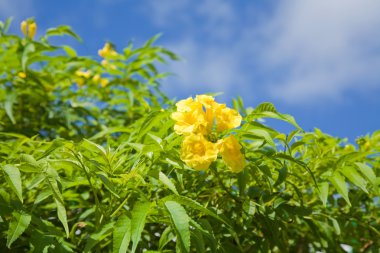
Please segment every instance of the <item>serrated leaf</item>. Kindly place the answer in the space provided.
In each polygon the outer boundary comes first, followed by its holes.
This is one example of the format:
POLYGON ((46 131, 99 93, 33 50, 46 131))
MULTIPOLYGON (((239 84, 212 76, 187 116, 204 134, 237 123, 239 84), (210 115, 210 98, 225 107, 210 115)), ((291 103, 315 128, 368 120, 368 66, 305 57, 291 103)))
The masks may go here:
POLYGON ((327 182, 323 182, 319 184, 318 185, 318 190, 319 188, 318 195, 324 206, 326 206, 327 202, 329 187, 329 183, 327 182))
POLYGON ((329 177, 330 182, 332 183, 338 192, 345 200, 350 207, 351 205, 348 195, 348 188, 345 179, 339 172, 335 172, 331 177, 329 177))
POLYGON ((23 71, 26 72, 26 69, 27 63, 29 59, 29 55, 33 53, 35 51, 35 47, 33 43, 30 43, 26 45, 23 52, 21 60, 22 66, 23 71))
POLYGON ((276 112, 269 111, 257 112, 254 111, 249 115, 247 120, 253 120, 257 118, 271 118, 281 120, 286 122, 289 123, 297 128, 297 129, 302 130, 302 128, 298 125, 293 116, 292 116, 288 114, 283 114, 276 112))
POLYGON ((341 230, 339 224, 336 219, 335 219, 331 217, 328 218, 332 221, 333 226, 335 230, 335 232, 338 236, 339 235, 341 234, 341 230))
POLYGON ((165 205, 170 214, 171 219, 176 233, 177 235, 177 244, 179 243, 181 244, 181 248, 183 252, 189 252, 190 250, 190 238, 189 221, 189 217, 187 214, 185 209, 178 203, 174 201, 166 201, 165 205))
POLYGON ((46 33, 46 37, 53 36, 58 36, 69 35, 78 40, 79 41, 81 41, 81 39, 77 34, 73 32, 70 26, 62 25, 57 27, 49 29, 48 29, 46 33))
POLYGON ((161 172, 159 172, 159 180, 166 186, 174 193, 178 195, 178 193, 176 188, 172 181, 163 173, 161 172))
POLYGON ((137 202, 134 207, 132 211, 131 228, 131 229, 132 251, 130 252, 134 253, 136 250, 141 237, 141 234, 144 228, 145 224, 146 217, 149 211, 151 206, 151 202, 137 202))
POLYGON ((3 169, 5 176, 6 181, 13 191, 17 196, 21 202, 22 203, 23 203, 22 190, 22 185, 20 172, 18 168, 12 165, 6 165, 2 167, 4 168, 3 169))
POLYGON ((276 113, 277 111, 275 107, 272 103, 268 102, 264 102, 262 103, 255 108, 254 111, 255 113, 264 112, 272 112, 276 113))
POLYGON ((10 247, 15 240, 26 230, 30 223, 31 219, 31 215, 30 215, 26 213, 13 212, 12 215, 12 219, 9 224, 9 228, 7 232, 7 247, 10 248, 10 247))
MULTIPOLYGON (((67 238, 68 236, 69 238, 69 230, 68 226, 66 210, 64 204, 63 198, 61 193, 59 189, 57 179, 52 176, 48 176, 46 179, 48 183, 53 194, 53 197, 55 201, 57 209, 57 214, 58 218, 61 222, 65 230, 67 238)), ((55 171, 54 169, 50 168, 48 169, 51 171, 55 171)), ((51 172, 50 174, 55 174, 51 172)))
POLYGON ((355 164, 356 166, 363 175, 370 181, 372 185, 376 186, 376 176, 373 169, 367 165, 363 163, 356 162, 355 164))
POLYGON ((357 172, 355 168, 350 166, 343 167, 345 168, 340 169, 340 172, 354 184, 360 188, 365 192, 368 193, 366 186, 367 183, 365 179, 357 172))
POLYGON ((100 231, 97 232, 92 234, 91 235, 88 239, 85 247, 84 252, 87 253, 93 252, 92 249, 100 242, 107 237, 112 230, 114 223, 111 222, 103 226, 100 231))
POLYGON ((129 217, 125 215, 121 215, 123 216, 120 216, 114 227, 113 236, 113 253, 118 253, 127 252, 130 241, 131 235, 131 221, 129 217))
POLYGON ((6 113, 10 120, 11 120, 12 124, 16 124, 16 121, 13 114, 13 104, 15 103, 16 99, 16 94, 14 93, 7 92, 6 94, 6 98, 4 104, 4 109, 6 113))
POLYGON ((161 235, 160 234, 159 245, 159 249, 162 250, 165 246, 165 245, 171 241, 175 238, 175 234, 171 232, 173 231, 169 225, 168 228, 167 226, 161 235))

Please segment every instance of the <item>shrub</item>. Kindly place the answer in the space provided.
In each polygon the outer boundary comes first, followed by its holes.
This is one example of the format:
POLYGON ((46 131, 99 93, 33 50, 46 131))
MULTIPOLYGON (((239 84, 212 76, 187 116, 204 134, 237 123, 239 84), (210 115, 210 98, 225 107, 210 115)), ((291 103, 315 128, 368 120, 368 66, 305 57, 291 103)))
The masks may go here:
POLYGON ((158 72, 156 65, 178 57, 164 48, 154 45, 156 36, 137 49, 131 44, 120 52, 109 42, 98 52, 101 59, 77 55, 74 49, 66 45, 54 45, 49 42, 50 36, 67 35, 80 39, 68 26, 49 29, 41 38, 36 39, 30 31, 31 19, 22 25, 25 37, 8 34, 9 20, 0 24, 0 123, 0 248, 6 252, 144 252, 275 252, 342 252, 349 246, 355 251, 377 251, 380 247, 379 184, 379 169, 380 131, 358 139, 356 144, 348 144, 346 140, 330 136, 317 129, 312 132, 304 132, 291 115, 279 113, 272 103, 264 103, 252 108, 245 108, 240 98, 233 101, 234 110, 216 102, 212 96, 200 96, 180 101, 175 105, 159 90, 159 81, 168 74, 158 72), (265 117, 284 121, 295 127, 291 133, 281 133, 264 123, 265 117))

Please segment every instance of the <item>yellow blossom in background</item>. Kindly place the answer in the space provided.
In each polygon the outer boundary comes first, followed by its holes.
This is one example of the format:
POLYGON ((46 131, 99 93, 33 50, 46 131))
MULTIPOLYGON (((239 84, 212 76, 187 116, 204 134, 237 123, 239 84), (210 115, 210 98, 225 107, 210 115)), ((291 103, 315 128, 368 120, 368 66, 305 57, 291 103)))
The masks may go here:
POLYGON ((29 24, 29 31, 28 35, 30 39, 33 39, 36 33, 37 29, 37 24, 35 22, 31 22, 33 23, 29 24))
POLYGON ((117 53, 113 48, 112 44, 111 44, 107 42, 102 49, 98 50, 99 57, 100 56, 104 58, 106 58, 112 56, 117 56, 117 53))
POLYGON ((79 70, 75 72, 76 75, 80 77, 86 78, 86 79, 90 78, 91 74, 91 71, 88 70, 86 71, 79 70))
POLYGON ((98 83, 99 82, 101 78, 99 74, 97 74, 93 76, 92 80, 96 83, 98 83))
POLYGON ((217 145, 206 140, 204 136, 200 134, 191 134, 193 135, 186 136, 182 144, 181 151, 181 160, 185 162, 187 165, 196 170, 204 170, 208 169, 211 163, 217 159, 218 151, 217 145))
POLYGON ((244 169, 245 165, 245 159, 243 155, 240 150, 241 150, 241 146, 237 140, 234 136, 235 135, 229 135, 228 137, 220 141, 219 142, 218 144, 222 158, 223 160, 232 172, 237 173, 241 172, 244 169))
POLYGON ((32 39, 34 38, 37 30, 37 24, 33 21, 27 20, 25 20, 21 22, 20 26, 21 30, 25 37, 32 39))
POLYGON ((23 79, 26 78, 26 73, 24 72, 20 72, 16 75, 19 75, 17 76, 23 79))
POLYGON ((92 71, 86 70, 88 71, 79 70, 75 72, 75 75, 79 77, 75 81, 79 86, 83 86, 85 83, 87 78, 88 79, 89 79, 92 73, 90 72, 92 71))
POLYGON ((20 27, 21 25, 21 30, 25 37, 27 36, 27 27, 28 25, 26 21, 22 21, 20 27))
POLYGON ((240 126, 242 119, 241 115, 235 110, 232 109, 225 106, 227 105, 224 104, 219 104, 219 105, 215 112, 216 120, 217 132, 221 132, 225 130, 232 129, 237 127, 240 126))
POLYGON ((104 87, 108 85, 109 83, 108 79, 102 78, 100 81, 101 86, 104 87))

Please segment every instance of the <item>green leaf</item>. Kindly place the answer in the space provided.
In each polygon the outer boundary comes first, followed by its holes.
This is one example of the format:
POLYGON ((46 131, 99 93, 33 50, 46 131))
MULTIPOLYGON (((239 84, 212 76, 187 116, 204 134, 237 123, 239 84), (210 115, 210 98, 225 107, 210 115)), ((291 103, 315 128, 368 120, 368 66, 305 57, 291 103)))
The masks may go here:
POLYGON ((341 230, 339 224, 335 218, 329 217, 329 218, 331 221, 335 230, 335 232, 338 236, 339 235, 341 234, 341 230))
POLYGON ((356 166, 363 175, 370 181, 372 185, 376 186, 377 185, 376 180, 376 176, 373 169, 364 163, 362 163, 356 162, 355 164, 356 166))
POLYGON ((9 228, 7 234, 7 247, 10 248, 11 244, 26 230, 30 223, 31 219, 31 215, 30 215, 26 213, 13 212, 12 214, 12 218, 9 224, 9 228))
POLYGON ((279 185, 285 181, 287 176, 288 171, 286 166, 282 167, 282 168, 278 170, 279 174, 277 179, 274 185, 274 187, 278 186, 279 185))
POLYGON ((93 252, 92 250, 94 246, 95 246, 101 241, 107 237, 112 230, 114 223, 112 222, 103 226, 100 231, 92 234, 88 239, 85 247, 84 252, 87 253, 93 252))
POLYGON ((72 47, 64 45, 63 47, 62 45, 62 48, 66 53, 68 56, 73 57, 71 58, 77 57, 77 53, 76 52, 72 47))
POLYGON ((159 243, 159 249, 162 250, 165 246, 167 244, 175 238, 175 234, 173 232, 172 234, 172 229, 169 225, 163 232, 160 236, 159 243))
POLYGON ((368 194, 368 192, 366 188, 366 184, 367 184, 366 180, 357 172, 355 168, 350 166, 343 167, 345 168, 340 169, 340 172, 354 184, 360 188, 365 192, 368 194))
POLYGON ((262 103, 255 108, 254 111, 256 113, 267 112, 271 112, 276 113, 277 111, 275 107, 272 103, 268 102, 264 102, 262 103))
MULTIPOLYGON (((46 177, 48 184, 49 184, 52 191, 53 195, 57 208, 57 213, 58 217, 62 224, 65 230, 67 238, 68 236, 69 238, 69 231, 65 206, 64 205, 64 201, 61 193, 59 189, 57 179, 52 176, 57 172, 53 169, 51 168, 47 169, 50 171, 50 175, 46 177)), ((58 175, 55 176, 58 177, 58 175)))
POLYGON ((16 99, 16 93, 12 92, 7 92, 6 94, 6 98, 4 104, 4 108, 6 113, 10 120, 11 120, 12 124, 16 124, 16 121, 13 114, 13 104, 15 103, 16 99))
POLYGON ((70 26, 69 26, 64 25, 49 29, 48 29, 46 33, 46 37, 54 36, 58 36, 69 35, 78 40, 79 41, 81 41, 81 39, 77 34, 73 32, 70 26))
POLYGON ((102 172, 97 172, 96 175, 100 178, 104 185, 115 197, 120 198, 120 196, 116 193, 116 189, 115 188, 108 178, 107 174, 102 172))
POLYGON ((144 228, 145 224, 146 217, 149 211, 150 211, 151 203, 149 202, 137 202, 134 207, 132 211, 131 230, 132 250, 131 252, 134 253, 136 250, 141 237, 141 234, 144 228))
POLYGON ((33 43, 30 43, 26 45, 23 52, 21 61, 22 65, 22 68, 25 73, 26 71, 26 69, 27 63, 29 59, 29 55, 33 53, 35 51, 35 47, 33 43))
POLYGON ((229 222, 225 219, 224 219, 212 211, 206 208, 194 200, 187 197, 182 196, 178 195, 170 195, 160 200, 166 202, 171 200, 179 203, 182 205, 188 206, 188 207, 199 211, 202 212, 202 213, 213 217, 230 227, 231 226, 229 222))
POLYGON ((345 200, 348 204, 350 207, 351 205, 348 195, 348 188, 345 179, 339 172, 335 172, 331 177, 329 177, 330 182, 332 183, 338 192, 345 200))
POLYGON ((250 132, 249 133, 259 137, 265 140, 268 144, 272 146, 272 148, 276 150, 276 146, 269 132, 265 130, 261 129, 250 129, 246 132, 250 132))
POLYGON ((165 205, 170 214, 173 226, 177 235, 177 243, 179 242, 181 244, 181 248, 183 252, 189 252, 190 250, 190 237, 189 222, 189 218, 187 214, 185 209, 178 203, 174 201, 166 201, 165 205))
POLYGON ((22 190, 22 185, 20 172, 18 168, 12 165, 6 165, 2 167, 4 168, 3 169, 5 176, 6 181, 13 191, 17 196, 21 202, 22 203, 23 203, 22 190))
POLYGON ((52 141, 50 145, 45 151, 45 152, 38 157, 37 160, 41 160, 43 158, 47 157, 49 155, 58 148, 63 147, 65 143, 64 140, 60 139, 56 139, 52 141))
POLYGON ((129 217, 125 215, 121 215, 115 225, 113 233, 113 253, 118 253, 127 252, 130 241, 131 235, 131 221, 129 217))
POLYGON ((178 193, 176 188, 172 181, 163 173, 161 172, 159 172, 159 180, 166 186, 174 193, 178 195, 178 193))
POLYGON ((297 128, 297 129, 302 130, 302 129, 296 122, 293 116, 286 114, 282 114, 277 112, 267 111, 257 112, 253 111, 247 118, 247 121, 251 121, 258 118, 271 118, 281 120, 286 122, 289 123, 297 128))
POLYGON ((319 192, 318 190, 318 193, 319 197, 322 202, 325 207, 327 203, 328 194, 329 190, 329 183, 327 182, 323 182, 318 185, 319 192))

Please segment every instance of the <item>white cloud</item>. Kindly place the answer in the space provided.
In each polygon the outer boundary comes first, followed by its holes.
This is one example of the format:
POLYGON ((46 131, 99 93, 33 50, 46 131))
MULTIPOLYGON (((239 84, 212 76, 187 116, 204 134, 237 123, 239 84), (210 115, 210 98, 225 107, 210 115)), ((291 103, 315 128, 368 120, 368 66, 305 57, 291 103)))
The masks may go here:
POLYGON ((271 20, 262 27, 265 32, 261 34, 265 37, 266 45, 260 45, 261 61, 269 70, 276 71, 285 67, 285 76, 277 81, 281 83, 271 88, 270 93, 275 97, 293 103, 315 102, 321 99, 334 99, 341 97, 347 90, 359 90, 380 86, 380 29, 380 17, 378 13, 380 2, 375 0, 358 1, 353 0, 314 1, 293 0, 282 3, 271 20))
POLYGON ((380 16, 377 12, 380 8, 380 1, 376 0, 358 1, 354 0, 315 1, 293 0, 276 3, 270 11, 265 12, 255 3, 240 6, 229 1, 208 0, 193 2, 186 0, 174 1, 165 0, 151 3, 150 9, 153 20, 158 27, 176 26, 181 28, 177 37, 168 43, 168 47, 186 59, 186 63, 177 64, 170 70, 178 75, 176 87, 188 93, 206 90, 241 93, 246 94, 259 94, 292 104, 319 103, 323 100, 343 100, 347 91, 359 91, 380 87, 380 16), (203 85, 203 90, 197 85, 203 85))

